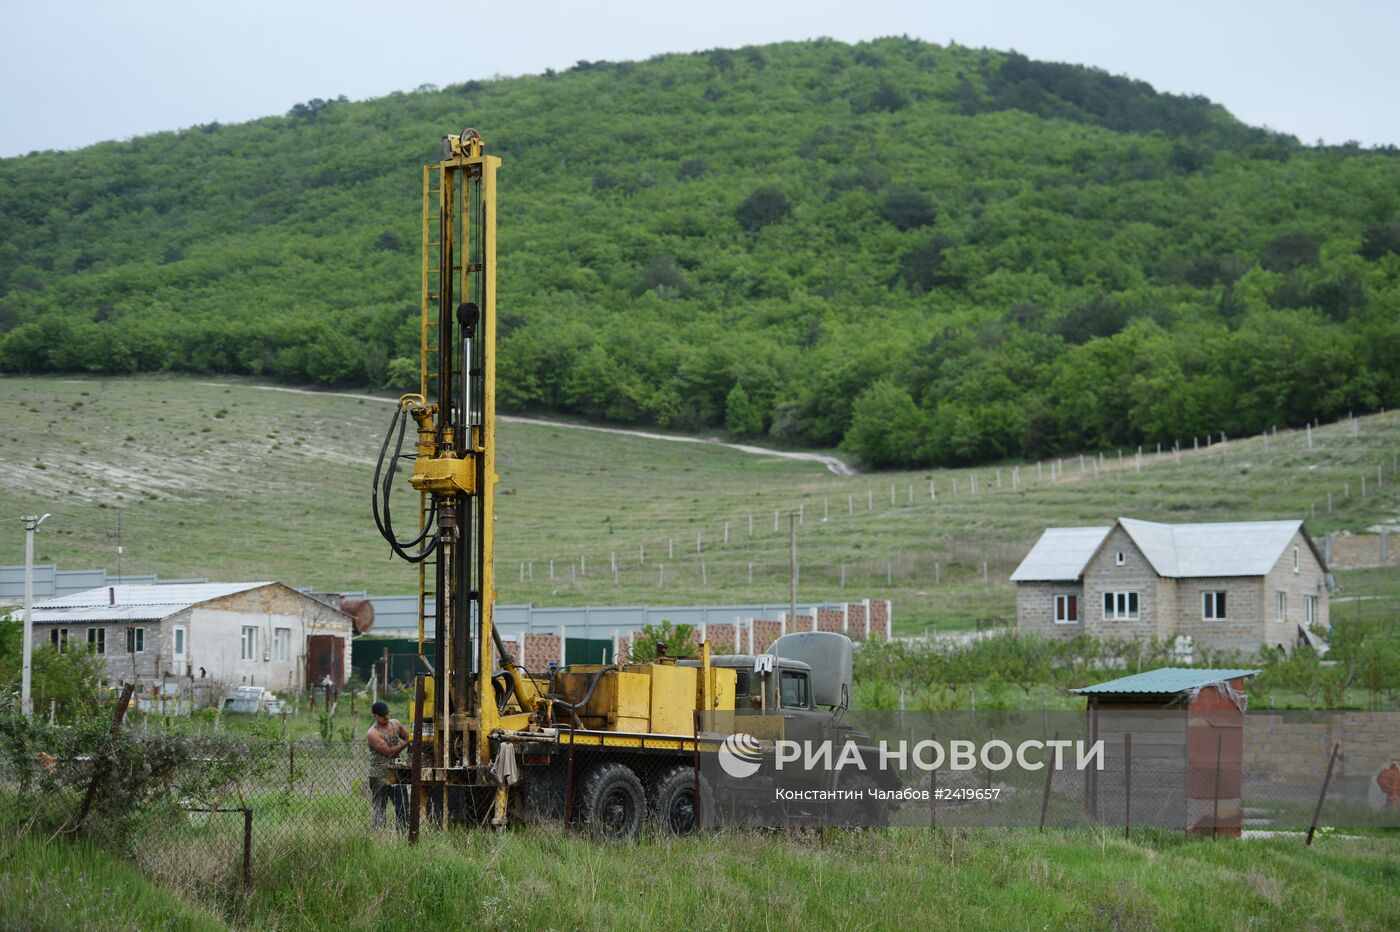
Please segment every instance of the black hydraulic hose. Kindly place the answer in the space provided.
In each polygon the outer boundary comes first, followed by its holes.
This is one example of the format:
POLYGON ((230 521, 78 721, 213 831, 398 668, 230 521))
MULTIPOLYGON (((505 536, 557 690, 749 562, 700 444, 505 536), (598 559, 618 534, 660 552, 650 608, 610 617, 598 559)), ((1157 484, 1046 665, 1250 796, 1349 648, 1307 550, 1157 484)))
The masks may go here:
POLYGON ((615 664, 604 667, 596 673, 583 697, 578 702, 573 703, 551 694, 546 697, 551 699, 557 705, 564 706, 570 713, 577 728, 582 727, 575 710, 580 707, 586 707, 603 677, 608 672, 618 671, 619 667, 615 664))
POLYGON ((377 528, 396 554, 411 563, 422 562, 437 549, 439 539, 434 533, 437 511, 436 500, 431 503, 429 512, 425 517, 424 525, 417 537, 407 541, 399 541, 393 532, 390 502, 393 481, 401 451, 409 413, 404 408, 398 408, 393 416, 381 448, 372 485, 372 510, 377 528), (384 466, 390 443, 397 426, 398 430, 396 448, 386 473, 384 466), (411 553, 407 548, 416 546, 428 539, 432 533, 431 541, 419 553, 411 553), (381 490, 383 495, 382 514, 380 500, 381 490))

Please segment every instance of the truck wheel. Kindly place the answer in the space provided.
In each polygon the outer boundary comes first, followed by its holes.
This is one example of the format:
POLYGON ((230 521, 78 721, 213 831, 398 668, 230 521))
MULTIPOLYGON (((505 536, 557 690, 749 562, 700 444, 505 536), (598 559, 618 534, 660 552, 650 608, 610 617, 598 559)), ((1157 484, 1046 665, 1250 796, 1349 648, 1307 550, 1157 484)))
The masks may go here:
POLYGON ((646 798, 642 785, 631 769, 620 763, 603 763, 594 768, 585 779, 579 797, 579 815, 581 823, 596 836, 611 840, 624 840, 636 837, 640 830, 646 808, 646 798))
MULTIPOLYGON (((696 776, 693 768, 679 766, 666 771, 656 783, 652 796, 652 821, 665 833, 678 836, 690 835, 697 831, 696 806, 696 776)), ((700 782, 701 802, 699 825, 714 825, 717 814, 713 810, 712 801, 713 797, 702 777, 700 782)))
POLYGON ((886 804, 872 797, 872 793, 877 790, 877 784, 867 776, 859 775, 848 781, 843 781, 840 789, 860 791, 864 793, 863 799, 847 799, 838 801, 832 813, 836 826, 852 828, 864 828, 887 827, 889 823, 889 810, 886 804))

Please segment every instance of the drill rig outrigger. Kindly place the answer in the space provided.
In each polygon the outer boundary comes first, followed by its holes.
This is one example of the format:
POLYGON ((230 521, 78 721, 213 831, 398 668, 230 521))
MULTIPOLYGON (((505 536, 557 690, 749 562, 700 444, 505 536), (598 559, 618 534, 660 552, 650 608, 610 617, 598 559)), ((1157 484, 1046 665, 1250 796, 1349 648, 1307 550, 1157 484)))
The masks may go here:
POLYGON ((790 634, 772 647, 797 638, 803 650, 756 665, 753 656, 711 658, 709 642, 701 645, 698 661, 662 658, 649 663, 574 664, 538 679, 508 650, 494 627, 493 545, 495 466, 495 222, 497 157, 483 154, 480 135, 471 129, 444 138, 442 160, 424 168, 420 392, 402 395, 380 452, 372 498, 376 524, 396 554, 419 566, 419 673, 415 685, 422 711, 414 715, 414 766, 397 768, 398 780, 413 783, 411 824, 422 815, 503 826, 513 814, 579 820, 603 835, 632 836, 648 817, 674 833, 695 830, 705 789, 696 762, 718 750, 724 734, 704 731, 716 714, 733 716, 736 707, 775 711, 767 738, 782 738, 785 720, 829 716, 844 708, 850 677, 850 644, 840 634, 790 634), (419 492, 417 535, 400 541, 393 530, 390 499, 399 459, 412 458, 411 486, 419 492), (835 658, 827 713, 819 712, 806 687, 808 674, 819 685, 822 664, 803 662, 830 654, 835 658), (401 452, 410 420, 416 431, 416 452, 407 457, 401 452), (779 676, 800 678, 801 692, 778 688, 779 676), (574 749, 585 755, 578 781, 573 780, 574 749), (832 655, 823 638, 844 641, 832 655))

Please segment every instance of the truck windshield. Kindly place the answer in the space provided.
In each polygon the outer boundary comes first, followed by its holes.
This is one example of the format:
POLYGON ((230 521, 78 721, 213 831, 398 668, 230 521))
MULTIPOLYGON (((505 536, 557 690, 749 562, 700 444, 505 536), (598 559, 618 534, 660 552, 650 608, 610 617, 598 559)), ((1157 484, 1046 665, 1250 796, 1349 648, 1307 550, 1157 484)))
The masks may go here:
POLYGON ((808 708, 808 679, 807 672, 785 671, 781 675, 781 699, 783 708, 808 708))

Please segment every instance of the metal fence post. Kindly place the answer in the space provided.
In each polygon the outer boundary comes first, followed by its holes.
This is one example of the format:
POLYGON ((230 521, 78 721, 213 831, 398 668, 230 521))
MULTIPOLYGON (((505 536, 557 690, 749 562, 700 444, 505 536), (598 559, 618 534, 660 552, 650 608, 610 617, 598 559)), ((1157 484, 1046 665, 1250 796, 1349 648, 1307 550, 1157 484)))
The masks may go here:
POLYGON ((1221 762, 1223 743, 1223 732, 1219 732, 1217 738, 1217 749, 1213 801, 1212 832, 1212 839, 1218 837, 1218 818, 1220 791, 1221 769, 1221 762))
POLYGON ((1307 835, 1305 845, 1310 847, 1312 843, 1334 769, 1335 763, 1339 755, 1340 747, 1340 742, 1334 745, 1318 800, 1307 835))
MULTIPOLYGON (((1040 817, 1039 831, 1043 833, 1047 817, 1052 781, 1055 769, 1054 755, 1046 767, 1046 778, 1043 793, 1040 817)), ((1058 742, 1058 731, 1055 731, 1053 741, 1058 742)))
POLYGON ((245 807, 242 811, 244 824, 243 829, 243 863, 242 867, 243 883, 245 889, 251 887, 252 878, 251 869, 252 828, 253 822, 253 809, 245 807))
POLYGON ((1131 802, 1132 784, 1131 775, 1132 753, 1132 733, 1124 733, 1124 750, 1125 826, 1125 840, 1130 838, 1131 816, 1131 802))
MULTIPOLYGON (((411 789, 409 827, 409 845, 416 845, 419 837, 422 800, 422 785, 421 780, 422 756, 423 709, 425 698, 425 686, 423 673, 416 676, 413 742, 413 748, 411 760, 411 789)), ((444 784, 444 807, 446 804, 446 790, 444 784)))

